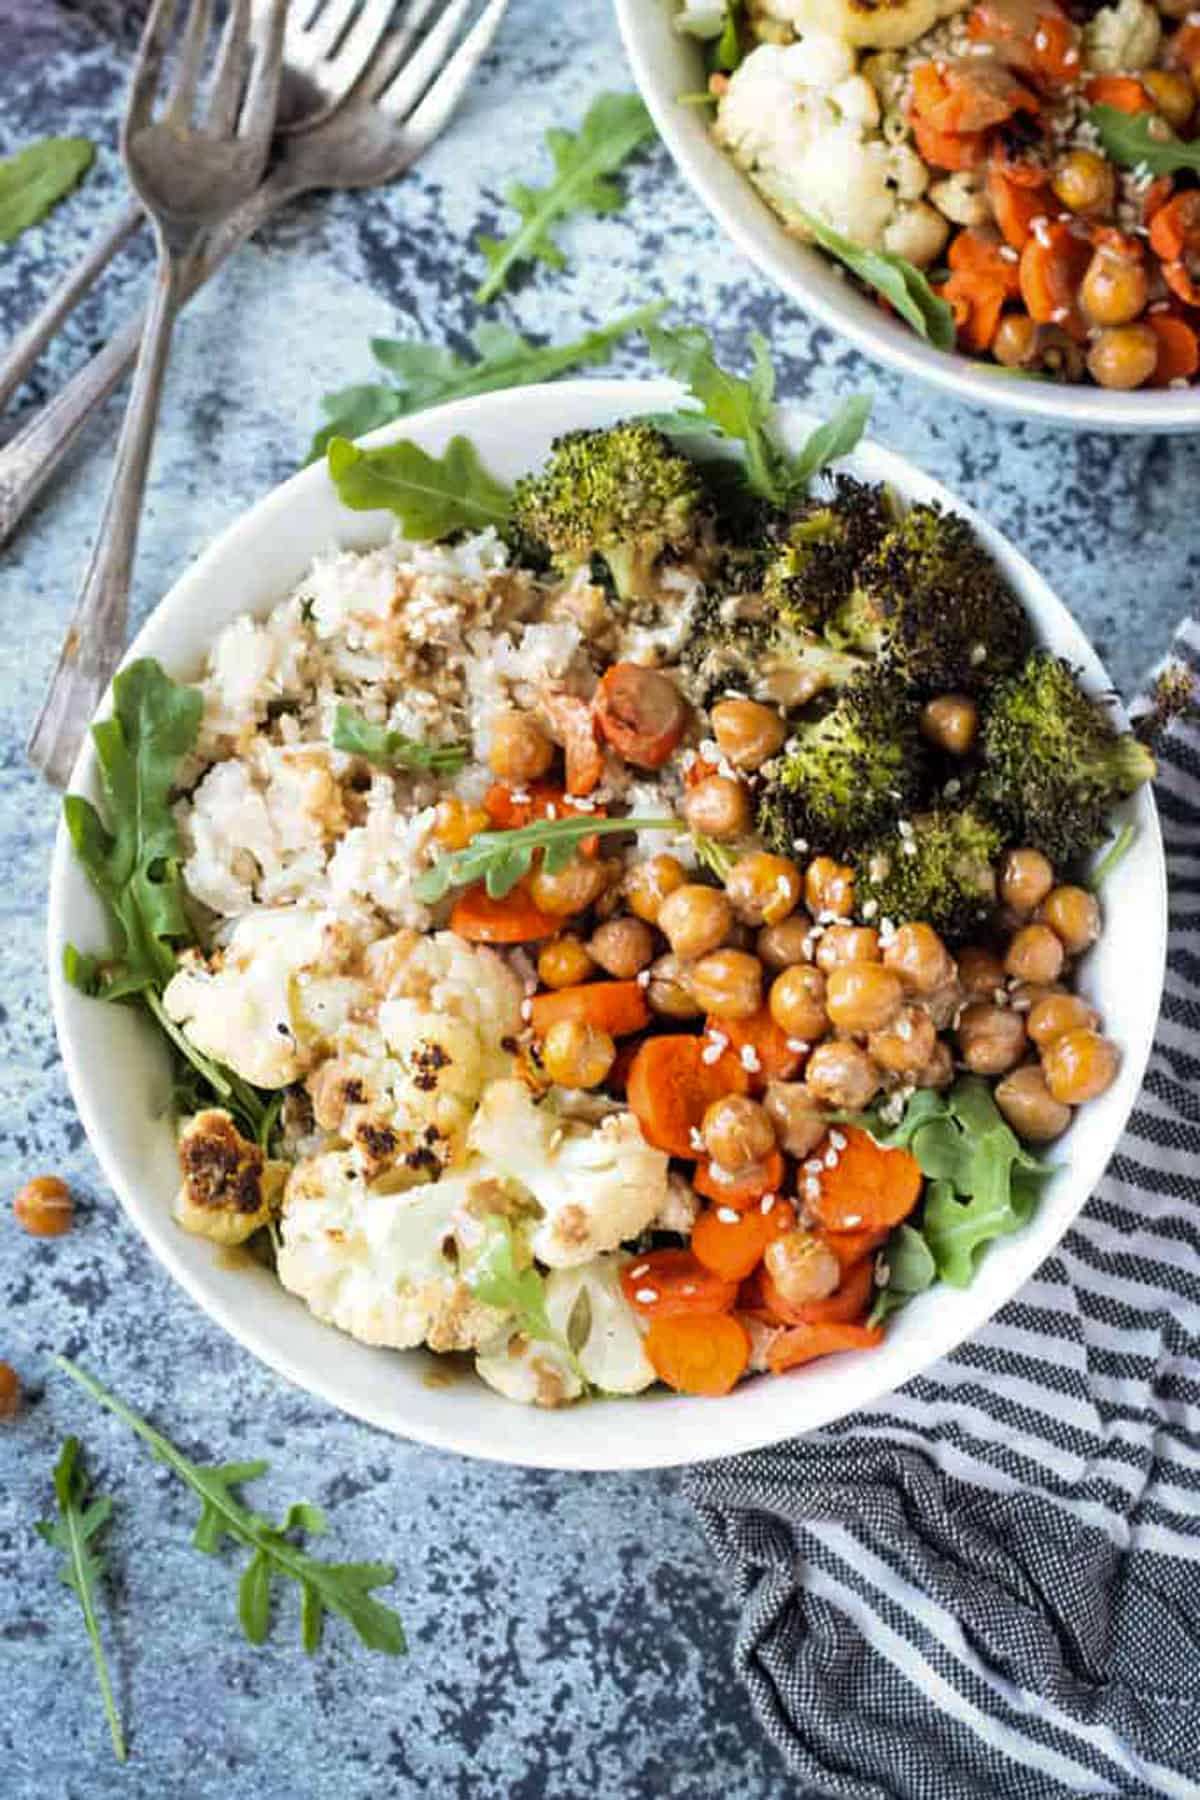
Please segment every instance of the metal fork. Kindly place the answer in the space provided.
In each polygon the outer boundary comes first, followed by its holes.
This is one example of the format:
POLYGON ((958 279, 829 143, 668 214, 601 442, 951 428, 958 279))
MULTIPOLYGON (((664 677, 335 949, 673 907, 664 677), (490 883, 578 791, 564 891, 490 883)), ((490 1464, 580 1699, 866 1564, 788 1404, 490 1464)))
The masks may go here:
POLYGON ((261 29, 252 35, 250 0, 233 0, 219 42, 204 121, 193 123, 212 25, 212 0, 190 0, 179 43, 175 79, 163 106, 156 108, 178 0, 155 0, 143 36, 121 133, 122 155, 130 181, 150 216, 157 240, 158 261, 130 398, 117 449, 112 482, 70 630, 28 746, 29 759, 57 785, 65 786, 85 729, 107 685, 124 641, 132 567, 149 459, 174 320, 180 306, 186 265, 206 234, 254 191, 262 177, 271 141, 279 81, 286 0, 272 0, 261 29))
MULTIPOLYGON (((314 0, 292 7, 287 17, 275 128, 277 133, 297 131, 319 125, 345 99, 365 69, 396 8, 396 0, 314 0)), ((64 322, 110 262, 147 218, 140 204, 132 201, 96 238, 53 295, 16 338, 0 362, 0 408, 8 402, 64 322)))

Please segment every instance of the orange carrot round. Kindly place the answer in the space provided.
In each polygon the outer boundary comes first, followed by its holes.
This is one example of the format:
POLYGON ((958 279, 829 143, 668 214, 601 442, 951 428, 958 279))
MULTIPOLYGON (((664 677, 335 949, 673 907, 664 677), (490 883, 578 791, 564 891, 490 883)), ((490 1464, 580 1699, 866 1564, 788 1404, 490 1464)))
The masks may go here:
POLYGON ((786 1202, 778 1201, 766 1215, 757 1207, 733 1217, 721 1217, 726 1209, 720 1206, 703 1211, 697 1219, 692 1231, 691 1246, 693 1253, 704 1266, 725 1281, 741 1282, 756 1268, 768 1244, 795 1227, 795 1210, 786 1202))
POLYGON ((986 135, 981 132, 959 134, 940 131, 918 112, 914 110, 910 115, 910 121, 918 151, 924 160, 933 166, 950 171, 968 170, 980 166, 986 158, 986 135))
POLYGON ((794 1043, 774 1020, 766 1006, 744 1020, 719 1019, 711 1015, 706 1021, 706 1031, 710 1036, 715 1033, 727 1040, 730 1053, 746 1065, 751 1093, 762 1093, 770 1082, 785 1082, 794 1079, 804 1063, 807 1052, 793 1047, 794 1043), (748 1058, 742 1054, 747 1051, 751 1053, 748 1058))
POLYGON ((745 1326, 729 1313, 712 1317, 668 1318, 654 1320, 644 1340, 644 1352, 661 1381, 678 1392, 699 1396, 720 1397, 730 1392, 745 1372, 749 1362, 751 1345, 745 1326))
POLYGON ((527 942, 555 935, 562 925, 561 919, 542 913, 519 886, 502 898, 493 899, 481 883, 463 892, 454 904, 449 921, 450 929, 462 938, 473 942, 506 944, 527 942))
POLYGON ((847 1231, 822 1231, 819 1235, 838 1259, 844 1273, 883 1244, 888 1234, 888 1228, 861 1227, 847 1231))
POLYGON ((628 761, 642 768, 657 769, 667 762, 683 738, 687 725, 688 709, 676 685, 658 671, 630 662, 619 662, 609 667, 599 684, 592 702, 596 725, 604 739, 628 761))
POLYGON ((737 1282, 723 1277, 709 1269, 690 1249, 667 1248, 648 1252, 623 1266, 620 1279, 627 1303, 640 1315, 649 1318, 673 1318, 683 1316, 721 1314, 733 1306, 737 1297, 737 1282))
POLYGON ((825 1323, 795 1326, 782 1333, 769 1347, 766 1358, 770 1371, 779 1374, 825 1355, 848 1350, 874 1348, 883 1340, 883 1328, 847 1323, 825 1323))
POLYGON ((1151 249, 1165 262, 1173 262, 1200 251, 1200 190, 1192 189, 1176 194, 1156 212, 1149 229, 1151 249))
POLYGON ((1155 110, 1155 101, 1143 85, 1133 77, 1121 75, 1102 74, 1091 77, 1085 85, 1086 98, 1094 105, 1105 105, 1127 114, 1134 115, 1141 112, 1155 110))
POLYGON ((782 1153, 776 1148, 762 1161, 731 1179, 723 1179, 714 1173, 711 1161, 699 1162, 693 1178, 693 1187, 697 1193, 721 1206, 739 1211, 755 1207, 769 1194, 778 1194, 784 1185, 786 1169, 782 1153))
POLYGON ((1020 292, 1019 261, 1003 255, 1006 248, 995 235, 978 228, 966 228, 958 231, 950 244, 947 259, 952 271, 1000 284, 1007 298, 1017 298, 1020 292))
POLYGON ((920 1165, 906 1150, 880 1147, 865 1130, 845 1124, 825 1141, 839 1150, 835 1167, 827 1167, 823 1156, 819 1173, 803 1164, 801 1194, 809 1209, 826 1231, 890 1228, 902 1222, 917 1204, 923 1186, 920 1165), (839 1148, 834 1141, 837 1134, 845 1140, 839 1148))
POLYGON ((1006 290, 1002 284, 978 273, 954 272, 942 285, 935 285, 934 292, 949 303, 953 313, 957 339, 960 346, 973 353, 981 353, 989 349, 996 335, 1005 302, 1006 290))
POLYGON ((539 705, 553 732, 561 742, 564 750, 566 790, 572 796, 587 796, 598 785, 604 770, 603 753, 598 741, 590 703, 573 693, 547 690, 540 695, 539 705))
POLYGON ((651 1018, 644 991, 635 980, 598 980, 535 995, 530 1004, 530 1022, 536 1036, 543 1037, 554 1023, 566 1019, 588 1024, 615 1037, 628 1036, 645 1028, 651 1018))
POLYGON ((1173 380, 1191 379, 1200 367, 1200 340, 1195 329, 1185 320, 1168 313, 1148 313, 1145 319, 1158 337, 1158 358, 1152 382, 1157 386, 1168 386, 1173 380))
POLYGON ((1021 254, 1019 269, 1021 293, 1030 316, 1039 323, 1055 323, 1080 340, 1086 336, 1086 326, 1079 311, 1077 299, 1079 288, 1091 258, 1091 249, 1086 241, 1074 235, 1069 224, 1056 220, 1043 226, 1030 237, 1021 254))
POLYGON ((1007 243, 1017 250, 1022 250, 1032 237, 1034 219, 1046 215, 1053 202, 1049 196, 1042 177, 1032 183, 1015 179, 1011 171, 992 166, 987 174, 987 191, 997 224, 1007 243))
POLYGON ((639 1047, 628 1069, 627 1100, 649 1143, 676 1156, 693 1160, 704 1154, 698 1133, 706 1109, 713 1101, 731 1093, 746 1094, 749 1084, 749 1076, 738 1060, 726 1051, 714 1061, 706 1061, 704 1040, 690 1035, 648 1037, 639 1047))
POLYGON ((913 111, 937 131, 958 136, 985 131, 1007 120, 1020 110, 1035 114, 1041 109, 1039 101, 1000 60, 965 59, 957 60, 940 59, 917 66, 912 73, 913 111))

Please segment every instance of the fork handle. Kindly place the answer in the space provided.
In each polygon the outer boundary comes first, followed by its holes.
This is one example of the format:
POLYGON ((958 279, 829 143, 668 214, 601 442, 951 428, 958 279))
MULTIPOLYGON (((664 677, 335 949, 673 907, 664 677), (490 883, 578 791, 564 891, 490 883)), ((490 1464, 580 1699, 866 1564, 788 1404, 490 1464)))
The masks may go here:
POLYGON ((110 225, 97 234, 89 248, 39 311, 14 341, 0 363, 0 409, 6 404, 65 320, 111 261, 143 222, 144 214, 139 204, 129 204, 110 225))
POLYGON ((159 259, 131 393, 117 448, 113 475, 93 552, 59 661, 28 745, 29 759, 59 788, 65 787, 85 732, 120 657, 125 641, 130 584, 145 484, 174 319, 181 301, 183 263, 160 242, 159 259))

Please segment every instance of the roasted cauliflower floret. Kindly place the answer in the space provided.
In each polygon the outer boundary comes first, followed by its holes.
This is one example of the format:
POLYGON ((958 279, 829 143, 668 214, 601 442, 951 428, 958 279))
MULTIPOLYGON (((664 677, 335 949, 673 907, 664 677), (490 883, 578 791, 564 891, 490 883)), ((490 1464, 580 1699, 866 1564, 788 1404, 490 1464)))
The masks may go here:
POLYGON ((827 33, 859 48, 899 49, 910 45, 940 21, 966 9, 970 0, 752 0, 751 13, 776 22, 790 24, 798 31, 827 33))
POLYGON ((297 1165, 287 1181, 281 1213, 278 1273, 284 1286, 304 1300, 314 1315, 368 1344, 401 1350, 425 1343, 438 1352, 474 1350, 497 1340, 508 1317, 504 1310, 478 1301, 458 1275, 460 1251, 475 1240, 479 1227, 470 1210, 475 1188, 488 1179, 469 1171, 414 1189, 387 1193, 365 1181, 345 1154, 333 1150, 297 1165))
POLYGON ((196 1114, 188 1120, 179 1138, 178 1151, 183 1180, 174 1208, 175 1220, 187 1231, 225 1246, 240 1244, 268 1222, 287 1175, 286 1164, 268 1160, 258 1145, 245 1138, 237 1129, 229 1112, 214 1108, 196 1114))
POLYGON ((520 1404, 554 1408, 579 1398, 583 1391, 583 1383, 562 1345, 528 1337, 519 1331, 500 1338, 477 1355, 475 1366, 480 1378, 505 1397, 520 1404))
POLYGON ((494 1081, 486 1091, 469 1133, 469 1147, 500 1175, 521 1185, 538 1204, 542 1215, 531 1231, 530 1244, 536 1258, 550 1269, 580 1265, 643 1231, 667 1202, 668 1156, 646 1144, 636 1121, 630 1113, 613 1113, 596 1126, 565 1118, 548 1100, 537 1104, 520 1081, 494 1081))

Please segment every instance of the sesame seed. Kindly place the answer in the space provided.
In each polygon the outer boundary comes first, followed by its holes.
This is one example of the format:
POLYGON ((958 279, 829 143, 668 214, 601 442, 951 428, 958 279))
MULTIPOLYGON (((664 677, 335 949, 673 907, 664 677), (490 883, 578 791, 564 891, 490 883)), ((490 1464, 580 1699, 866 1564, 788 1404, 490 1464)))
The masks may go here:
POLYGON ((530 998, 526 998, 521 1001, 520 1014, 522 1020, 528 1022, 532 1016, 532 1004, 530 998))
POLYGON ((890 1280, 891 1271, 889 1265, 881 1259, 876 1263, 875 1277, 876 1285, 881 1288, 886 1287, 890 1280))
POLYGON ((760 1057, 752 1045, 744 1045, 740 1052, 740 1061, 743 1068, 750 1073, 756 1073, 761 1071, 762 1065, 760 1057))
POLYGON ((697 1291, 695 1283, 685 1283, 681 1288, 681 1294, 686 1297, 694 1295, 697 1291))
POLYGON ((914 828, 911 822, 906 819, 899 819, 897 822, 897 829, 901 837, 906 839, 912 837, 914 833, 914 828))
POLYGON ((999 254, 1001 259, 1007 262, 1016 263, 1020 261, 1019 254, 1016 248, 1007 244, 999 246, 999 254))
POLYGON ((868 899, 860 908, 863 919, 868 921, 874 917, 878 911, 878 902, 873 899, 868 899))
POLYGON ((901 842, 902 853, 909 857, 915 857, 918 853, 918 846, 914 838, 903 838, 901 842))
POLYGON ((814 1175, 819 1175, 823 1172, 824 1165, 820 1158, 812 1158, 805 1162, 804 1168, 807 1174, 814 1175))
POLYGON ((960 794, 962 786, 961 781, 957 778, 952 778, 944 784, 943 791, 943 795, 948 799, 954 799, 960 794))
POLYGON ((716 1042, 708 1042, 701 1052, 701 1062, 707 1066, 713 1066, 719 1061, 724 1053, 724 1046, 716 1042))
POLYGON ((644 969, 637 974, 636 983, 640 988, 646 989, 650 985, 651 979, 651 973, 649 969, 644 969))
POLYGON ((692 1149, 701 1152, 705 1151, 705 1145, 702 1133, 695 1127, 691 1127, 689 1133, 689 1141, 692 1149))
POLYGON ((804 1192, 807 1199, 814 1200, 819 1199, 821 1194, 821 1184, 815 1177, 809 1176, 804 1183, 804 1192))
POLYGON ((834 1150, 841 1151, 847 1147, 847 1140, 844 1134, 835 1129, 831 1129, 829 1135, 830 1144, 834 1150))
POLYGON ((549 820, 555 820, 558 816, 558 809, 556 803, 550 802, 546 804, 545 813, 545 817, 549 820))
POLYGON ((642 1287, 635 1290, 634 1299, 641 1304, 653 1304, 659 1297, 658 1289, 649 1287, 642 1287))
POLYGON ((763 1196, 760 1205, 760 1211, 764 1216, 769 1215, 774 1208, 777 1202, 777 1196, 773 1193, 769 1193, 763 1196))
POLYGON ((861 1226, 863 1221, 861 1215, 847 1215, 843 1222, 842 1229, 853 1229, 861 1226))
POLYGON ((839 1156, 838 1150, 832 1147, 826 1153, 824 1159, 824 1165, 826 1169, 831 1170, 837 1167, 839 1156))
POLYGON ((647 1262, 641 1262, 630 1270, 630 1278, 636 1280, 649 1272, 651 1265, 647 1262))
POLYGON ((1070 315, 1070 308, 1064 305, 1054 309, 1051 315, 1052 322, 1059 323, 1065 323, 1070 315))
POLYGON ((789 1051, 798 1054, 806 1054, 810 1047, 808 1042, 795 1038, 788 1038, 786 1041, 786 1046, 789 1051))
POLYGON ((735 1209, 729 1207, 719 1206, 716 1210, 716 1217, 723 1224, 738 1224, 740 1216, 735 1209))

